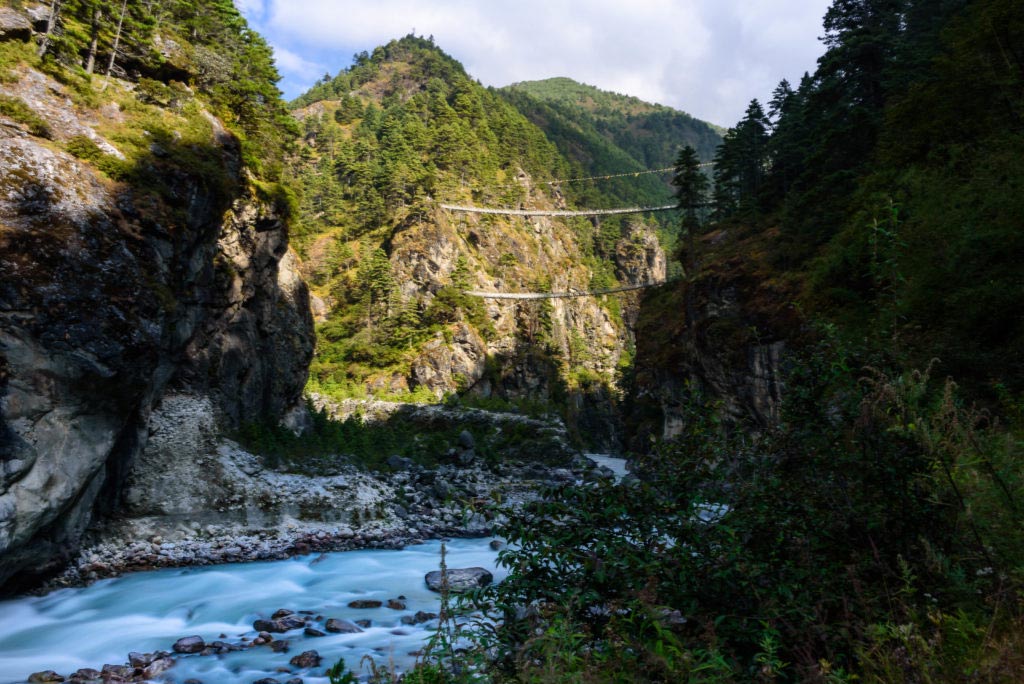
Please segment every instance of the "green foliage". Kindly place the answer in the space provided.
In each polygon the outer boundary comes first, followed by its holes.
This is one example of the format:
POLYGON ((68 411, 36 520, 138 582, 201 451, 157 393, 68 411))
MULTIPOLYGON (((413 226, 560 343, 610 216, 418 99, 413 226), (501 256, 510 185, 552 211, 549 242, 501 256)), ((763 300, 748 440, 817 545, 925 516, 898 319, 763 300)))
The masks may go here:
POLYGON ((0 94, 0 115, 6 116, 20 123, 27 125, 31 134, 39 137, 52 138, 52 131, 46 121, 40 117, 20 98, 0 94))
POLYGON ((272 421, 256 421, 242 426, 235 435, 238 442, 249 451, 262 457, 267 467, 313 475, 334 474, 340 466, 353 465, 380 471, 388 471, 387 458, 393 455, 404 456, 425 467, 435 467, 448 461, 450 448, 457 444, 460 433, 468 429, 474 435, 477 455, 490 465, 510 457, 532 462, 564 465, 562 454, 545 453, 539 446, 548 444, 543 436, 538 437, 536 425, 513 423, 498 426, 467 426, 465 421, 457 419, 426 422, 401 409, 384 419, 370 420, 357 413, 343 420, 332 419, 322 411, 312 411, 312 428, 300 436, 272 421))
MULTIPOLYGON (((502 95, 542 129, 547 136, 575 166, 570 177, 597 176, 672 166, 682 146, 693 146, 702 160, 710 159, 721 139, 718 131, 714 127, 668 107, 645 103, 636 98, 608 92, 564 78, 555 78, 539 81, 517 83, 501 90, 502 95)), ((566 184, 561 189, 583 206, 603 208, 616 206, 664 204, 671 189, 666 182, 667 176, 647 175, 605 179, 591 182, 566 184)), ((666 214, 655 217, 674 233, 677 228, 666 214)))
POLYGON ((347 669, 343 659, 340 659, 325 671, 325 675, 328 677, 330 684, 356 684, 357 680, 355 674, 347 669))
POLYGON ((852 369, 864 361, 832 337, 807 352, 788 378, 784 425, 756 440, 722 431, 693 394, 683 437, 636 463, 639 481, 618 485, 590 485, 553 491, 498 532, 511 543, 498 559, 512 574, 479 602, 504 622, 485 645, 497 650, 500 675, 514 680, 571 681, 708 681, 852 681, 852 672, 873 676, 869 681, 929 681, 917 677, 979 668, 995 673, 990 659, 1009 623, 999 615, 1019 615, 1017 569, 1024 566, 1024 548, 1020 545, 1018 501, 1024 490, 1020 467, 1007 457, 1004 435, 986 428, 982 415, 962 406, 951 383, 935 383, 928 372, 901 373, 872 370, 859 378, 852 369))
POLYGON ((806 75, 795 89, 785 80, 774 91, 767 114, 753 102, 742 121, 727 134, 716 158, 715 217, 740 216, 756 228, 779 227, 767 248, 776 267, 794 273, 805 285, 807 309, 838 322, 851 337, 866 337, 898 354, 906 365, 923 366, 933 357, 942 357, 947 370, 980 393, 995 380, 1018 390, 1024 386, 1024 319, 1021 272, 1024 244, 1019 226, 1024 178, 1023 72, 1004 47, 1024 41, 1024 11, 1011 0, 953 0, 930 4, 901 0, 836 0, 825 17, 825 53, 813 74, 806 75))

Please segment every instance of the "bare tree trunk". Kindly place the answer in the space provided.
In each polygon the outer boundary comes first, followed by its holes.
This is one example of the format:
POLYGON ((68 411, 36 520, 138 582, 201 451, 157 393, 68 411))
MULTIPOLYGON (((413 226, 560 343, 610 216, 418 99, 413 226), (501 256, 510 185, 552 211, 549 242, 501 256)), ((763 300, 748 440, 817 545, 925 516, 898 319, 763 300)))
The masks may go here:
POLYGON ((91 28, 91 40, 85 66, 85 71, 92 75, 95 65, 95 59, 98 46, 100 23, 102 15, 100 8, 98 6, 93 12, 91 28))
POLYGON ((46 54, 50 44, 50 38, 57 24, 58 16, 61 8, 62 0, 51 0, 50 13, 48 20, 46 31, 39 46, 37 53, 40 58, 46 54))
POLYGON ((115 62, 123 25, 127 4, 127 0, 123 0, 122 6, 110 57, 107 68, 103 85, 101 91, 105 90, 109 82, 109 79, 115 62))

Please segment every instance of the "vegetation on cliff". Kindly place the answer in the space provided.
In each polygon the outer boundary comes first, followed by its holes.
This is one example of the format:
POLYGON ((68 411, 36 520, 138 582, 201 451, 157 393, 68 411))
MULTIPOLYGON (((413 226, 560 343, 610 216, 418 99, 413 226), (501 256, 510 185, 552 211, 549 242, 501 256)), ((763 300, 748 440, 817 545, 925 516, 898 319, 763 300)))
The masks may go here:
POLYGON ((309 279, 324 304, 310 388, 336 397, 368 395, 436 401, 443 393, 472 391, 465 399, 496 405, 538 401, 565 409, 568 393, 587 383, 609 387, 626 344, 619 302, 593 302, 494 304, 463 294, 466 289, 499 289, 509 291, 587 289, 617 285, 622 274, 622 242, 635 243, 633 253, 644 256, 644 221, 599 225, 583 220, 541 220, 451 215, 437 208, 437 202, 505 207, 558 207, 577 199, 570 188, 559 191, 544 182, 572 175, 571 166, 542 132, 496 92, 477 85, 457 63, 429 40, 411 35, 355 57, 353 66, 323 81, 292 103, 304 133, 289 170, 300 193, 301 220, 295 232, 309 279))

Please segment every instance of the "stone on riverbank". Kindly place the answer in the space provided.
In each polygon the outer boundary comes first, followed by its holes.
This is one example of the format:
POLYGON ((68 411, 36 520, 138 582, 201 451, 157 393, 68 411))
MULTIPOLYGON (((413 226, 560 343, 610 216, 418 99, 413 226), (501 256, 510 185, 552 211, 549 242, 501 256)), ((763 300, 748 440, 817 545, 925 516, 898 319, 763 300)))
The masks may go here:
MULTIPOLYGON (((448 569, 446 573, 448 590, 454 593, 462 593, 491 584, 493 580, 493 574, 480 566, 461 569, 448 569)), ((441 571, 431 571, 425 575, 425 581, 429 589, 436 592, 441 592, 443 580, 441 571)))
POLYGON ((154 679, 174 665, 173 659, 166 657, 162 657, 153 661, 143 669, 143 675, 146 680, 154 679))
POLYGON ((50 670, 32 673, 28 680, 31 684, 55 682, 64 682, 65 678, 54 671, 50 670))

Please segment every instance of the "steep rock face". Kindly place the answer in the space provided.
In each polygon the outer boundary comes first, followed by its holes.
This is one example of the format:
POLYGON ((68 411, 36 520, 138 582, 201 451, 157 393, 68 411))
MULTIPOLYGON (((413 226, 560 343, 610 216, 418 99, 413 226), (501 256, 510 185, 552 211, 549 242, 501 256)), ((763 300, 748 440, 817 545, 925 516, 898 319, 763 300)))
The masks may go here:
MULTIPOLYGON (((704 271, 693 285, 684 281, 662 287, 643 300, 637 325, 637 351, 625 420, 631 437, 629 448, 642 453, 658 439, 670 439, 685 431, 697 401, 712 404, 723 423, 755 429, 764 428, 778 422, 783 392, 787 350, 800 336, 800 319, 790 304, 793 294, 761 272, 755 257, 708 255, 704 271)), ((727 236, 721 233, 705 240, 708 245, 727 236)))
MULTIPOLYGON (((219 418, 229 425, 264 416, 278 416, 299 399, 313 345, 307 291, 294 270, 283 225, 268 206, 243 192, 227 197, 184 169, 174 178, 178 207, 146 207, 131 186, 112 184, 88 164, 0 119, 0 290, 0 585, 17 573, 41 573, 57 566, 74 550, 96 510, 117 510, 119 485, 148 440, 148 419, 168 387, 209 396, 219 418)), ((240 179, 237 143, 221 129, 210 144, 221 149, 225 170, 240 179)), ((56 129, 67 114, 48 107, 36 110, 56 129)))
POLYGON ((146 448, 138 458, 123 488, 124 505, 114 530, 132 530, 128 537, 143 538, 157 533, 165 537, 209 524, 232 527, 241 535, 247 530, 279 526, 290 520, 312 519, 327 522, 349 522, 354 518, 370 518, 391 497, 391 493, 369 474, 354 469, 327 477, 313 478, 267 471, 261 460, 223 438, 217 418, 219 411, 208 396, 169 391, 152 414, 146 448))

